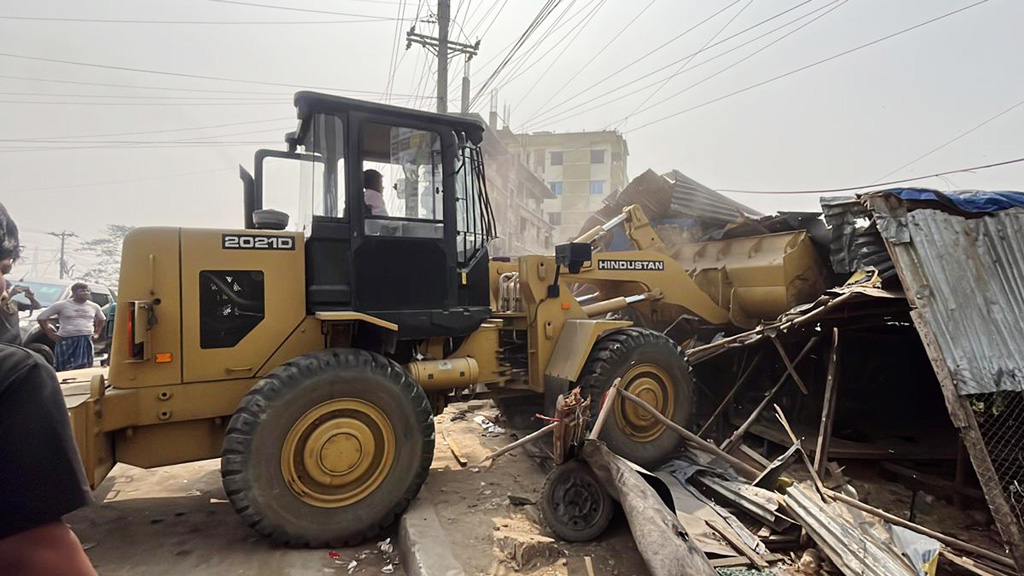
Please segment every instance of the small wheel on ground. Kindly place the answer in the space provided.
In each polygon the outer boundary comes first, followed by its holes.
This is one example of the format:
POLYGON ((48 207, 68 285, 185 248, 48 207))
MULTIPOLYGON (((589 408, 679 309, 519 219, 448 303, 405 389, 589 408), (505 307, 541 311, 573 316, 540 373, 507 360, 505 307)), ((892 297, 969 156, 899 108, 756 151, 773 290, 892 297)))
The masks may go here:
POLYGON ((426 477, 434 451, 434 419, 426 395, 401 366, 377 354, 353 349, 332 349, 306 354, 283 364, 265 377, 246 395, 230 421, 220 462, 224 486, 233 508, 256 532, 284 545, 318 547, 354 545, 372 537, 391 524, 417 494, 426 477))
MULTIPOLYGON (((591 396, 592 423, 596 421, 602 398, 616 378, 621 378, 620 387, 642 399, 676 424, 685 427, 689 424, 693 410, 693 380, 685 357, 676 343, 659 332, 637 328, 625 328, 606 335, 599 339, 590 354, 578 381, 591 396)), ((677 450, 682 440, 675 432, 669 430, 646 411, 625 398, 619 397, 599 437, 617 454, 641 466, 649 467, 661 463, 677 450)))
POLYGON ((548 527, 563 540, 571 542, 581 542, 593 540, 603 533, 611 521, 614 510, 614 503, 611 497, 601 486, 599 480, 587 464, 579 460, 570 460, 552 470, 545 480, 540 505, 542 516, 548 527))
POLYGON ((25 348, 41 356, 51 367, 55 366, 55 356, 54 352, 50 347, 43 343, 36 342, 36 343, 25 344, 25 348))

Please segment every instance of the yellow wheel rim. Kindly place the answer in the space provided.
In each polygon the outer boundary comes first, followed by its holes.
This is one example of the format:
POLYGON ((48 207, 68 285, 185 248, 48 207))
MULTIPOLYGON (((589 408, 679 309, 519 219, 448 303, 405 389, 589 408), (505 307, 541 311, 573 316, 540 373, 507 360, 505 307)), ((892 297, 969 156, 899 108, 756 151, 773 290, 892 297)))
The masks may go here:
MULTIPOLYGON (((634 365, 622 378, 622 388, 645 401, 670 420, 673 416, 675 401, 675 392, 672 381, 664 370, 653 364, 645 364, 634 365)), ((663 432, 665 427, 645 410, 626 399, 620 398, 616 401, 615 414, 618 427, 631 439, 638 442, 648 442, 656 438, 663 432)))
POLYGON ((305 502, 318 507, 333 508, 348 506, 368 496, 383 482, 393 465, 396 447, 394 430, 386 415, 375 406, 361 400, 347 398, 328 401, 309 410, 294 424, 286 437, 281 453, 281 466, 284 479, 293 493, 305 502))

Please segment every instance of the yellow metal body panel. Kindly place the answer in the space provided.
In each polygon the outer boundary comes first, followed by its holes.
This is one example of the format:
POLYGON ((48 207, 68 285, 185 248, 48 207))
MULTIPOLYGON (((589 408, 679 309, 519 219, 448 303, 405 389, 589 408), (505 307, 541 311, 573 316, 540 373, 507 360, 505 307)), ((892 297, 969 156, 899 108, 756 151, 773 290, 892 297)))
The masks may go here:
POLYGON ((227 416, 233 414, 241 399, 258 380, 253 378, 130 389, 109 388, 101 399, 98 427, 102 431, 115 431, 124 428, 227 416))
POLYGON ((773 319, 796 305, 812 301, 821 295, 825 289, 825 269, 806 231, 797 231, 677 246, 672 251, 672 256, 693 275, 696 284, 722 307, 729 309, 732 322, 740 326, 749 327, 757 324, 760 320, 773 319))
POLYGON ((573 382, 577 380, 592 349, 598 338, 611 331, 631 326, 632 322, 624 321, 598 320, 586 320, 575 319, 567 321, 552 352, 545 375, 573 382))
POLYGON ((171 423, 154 426, 145 426, 120 430, 114 434, 118 461, 143 468, 148 468, 215 458, 220 456, 228 418, 222 418, 171 423))
POLYGON ((353 311, 324 311, 315 313, 316 318, 322 321, 363 321, 393 331, 398 331, 398 325, 391 322, 362 313, 353 311))
POLYGON ((182 382, 182 370, 179 239, 179 228, 139 228, 127 233, 123 246, 120 277, 117 296, 121 311, 127 310, 128 302, 160 300, 154 308, 156 323, 148 333, 150 348, 153 352, 171 353, 171 362, 157 364, 151 359, 145 362, 128 361, 127 313, 116 314, 111 354, 110 376, 119 388, 173 384, 182 382))
POLYGON ((544 375, 555 347, 567 320, 588 318, 569 290, 564 274, 559 281, 559 296, 548 298, 548 287, 554 282, 556 267, 554 257, 538 256, 523 256, 518 259, 520 296, 527 316, 529 388, 537 392, 544 392, 544 375))
POLYGON ((579 282, 598 286, 603 298, 630 295, 658 290, 663 294, 660 303, 682 307, 712 324, 724 324, 729 322, 728 312, 720 306, 691 279, 684 268, 667 254, 646 250, 617 252, 596 252, 591 263, 585 264, 578 274, 563 274, 562 278, 569 282, 579 282), (601 261, 633 261, 639 269, 601 269, 601 261))
POLYGON ((504 381, 508 377, 501 374, 498 355, 500 351, 499 336, 501 322, 490 321, 482 324, 480 328, 466 338, 460 347, 449 356, 453 358, 471 358, 476 361, 479 373, 476 381, 486 384, 492 384, 504 381))
POLYGON ((261 235, 291 236, 294 240, 294 250, 266 250, 224 249, 222 237, 225 233, 242 233, 238 231, 183 229, 181 233, 181 272, 182 328, 183 382, 196 382, 253 376, 280 346, 305 316, 305 277, 304 236, 300 233, 260 231, 261 235), (264 275, 265 315, 261 322, 236 345, 229 348, 205 349, 200 346, 200 271, 261 270, 264 275))
POLYGON ((323 350, 326 346, 326 338, 323 332, 322 322, 313 316, 307 316, 258 371, 258 376, 262 377, 283 363, 298 356, 317 350, 323 350))

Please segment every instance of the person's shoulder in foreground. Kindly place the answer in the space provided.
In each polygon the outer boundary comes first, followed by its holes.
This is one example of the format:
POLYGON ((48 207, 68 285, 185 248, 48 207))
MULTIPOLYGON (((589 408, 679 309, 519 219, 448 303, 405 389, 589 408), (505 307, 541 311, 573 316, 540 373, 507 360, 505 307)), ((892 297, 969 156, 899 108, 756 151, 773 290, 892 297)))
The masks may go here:
MULTIPOLYGON (((8 344, 0 344, 0 486, 0 576, 96 576, 94 571, 77 538, 62 520, 63 515, 91 503, 91 496, 73 437, 65 403, 55 373, 40 357, 20 347, 8 344)), ((16 226, 0 204, 0 261, 15 259, 20 251, 16 226)), ((0 297, 7 298, 6 290, 0 297)))

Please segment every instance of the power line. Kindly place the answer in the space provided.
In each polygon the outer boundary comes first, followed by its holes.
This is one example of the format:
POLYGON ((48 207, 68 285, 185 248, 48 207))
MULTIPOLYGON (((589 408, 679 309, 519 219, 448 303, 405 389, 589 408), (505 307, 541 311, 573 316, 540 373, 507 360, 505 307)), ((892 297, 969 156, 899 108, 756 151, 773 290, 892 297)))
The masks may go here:
MULTIPOLYGON (((144 69, 82 62, 7 53, 0 53, 0 57, 5 57, 24 60, 47 62, 86 67, 113 70, 169 76, 197 79, 260 85, 295 88, 302 85, 294 84, 210 76, 194 74, 144 69)), ((381 92, 333 87, 313 86, 306 86, 310 89, 360 93, 380 96, 381 92)), ((211 1, 228 1, 226 0, 207 0, 211 1)))
POLYGON ((928 175, 863 185, 838 188, 811 190, 794 190, 786 191, 782 190, 768 191, 725 189, 717 189, 721 192, 750 194, 773 195, 823 194, 855 191, 868 188, 883 187, 919 180, 944 176, 959 173, 972 172, 1020 163, 1024 162, 1024 157, 989 164, 946 171, 928 175))
MULTIPOLYGON (((747 55, 712 74, 646 107, 634 111, 630 115, 646 112, 693 89, 739 65, 814 23, 844 5, 849 0, 833 0, 832 2, 821 7, 738 46, 700 63, 689 70, 691 70, 708 63, 718 58, 726 55, 737 49, 747 45, 811 15, 820 10, 825 10, 824 12, 747 55)), ((606 105, 636 92, 635 91, 579 113, 564 118, 570 118, 586 112, 606 105)), ((626 116, 615 121, 611 124, 623 122, 630 117, 626 116)))
POLYGON ((78 106, 265 106, 270 105, 279 106, 281 101, 254 102, 250 101, 218 102, 119 102, 71 101, 50 101, 28 100, 0 100, 0 104, 45 105, 78 106))
POLYGON ((401 40, 401 22, 406 6, 406 0, 402 0, 398 8, 398 19, 396 19, 394 29, 394 34, 391 47, 391 53, 389 59, 389 71, 384 94, 382 100, 386 103, 390 101, 390 94, 397 69, 397 64, 398 60, 396 56, 401 40))
POLYGON ((1024 100, 1021 101, 978 124, 966 131, 925 153, 882 176, 878 180, 886 178, 926 158, 974 132, 1023 105, 1024 105, 1024 100))
POLYGON ((550 15, 562 0, 547 0, 526 30, 521 34, 512 47, 503 59, 481 86, 476 94, 471 100, 471 106, 475 105, 481 94, 485 93, 492 83, 508 64, 517 52, 550 15))
POLYGON ((275 5, 262 4, 237 0, 205 0, 209 2, 262 8, 269 9, 307 13, 325 14, 339 16, 345 16, 361 18, 365 17, 391 21, 390 17, 329 11, 303 8, 275 5))
POLYGON ((83 138, 94 138, 158 134, 163 133, 187 131, 197 131, 220 128, 274 122, 279 122, 288 121, 294 119, 285 117, 287 118, 280 118, 213 125, 195 127, 129 132, 63 136, 52 136, 46 137, 24 138, 19 140, 24 141, 63 140, 69 140, 83 138))
POLYGON ((294 93, 241 91, 209 89, 144 86, 127 84, 105 83, 51 79, 5 75, 0 75, 0 79, 8 79, 39 82, 108 87, 134 89, 157 90, 184 92, 231 94, 258 95, 279 96, 291 97, 294 93))
POLYGON ((70 185, 32 188, 0 191, 3 194, 9 194, 73 189, 88 188, 100 186, 107 186, 125 184, 192 176, 209 174, 228 171, 234 171, 238 168, 231 167, 184 173, 166 175, 134 179, 70 185))
MULTIPOLYGON (((573 22, 573 18, 565 18, 574 7, 578 0, 571 0, 571 2, 528 50, 511 63, 512 67, 501 82, 491 89, 498 92, 513 81, 531 70, 527 65, 532 57, 544 44, 550 37, 566 26, 573 22)), ((584 15, 549 49, 535 62, 538 63, 550 54, 556 48, 568 39, 570 45, 582 30, 581 26, 585 26, 595 16, 600 7, 590 10, 596 3, 604 4, 604 0, 591 0, 578 11, 584 15)), ((559 59, 564 50, 554 60, 552 64, 559 59)))
POLYGON ((187 21, 155 20, 127 19, 103 19, 59 17, 36 17, 0 15, 0 20, 78 23, 121 24, 166 25, 243 25, 247 26, 270 25, 326 25, 389 22, 392 18, 372 18, 341 20, 299 21, 200 21, 193 20, 187 21))
MULTIPOLYGON (((568 33, 577 32, 570 38, 568 34, 563 37, 563 41, 568 38, 568 41, 558 54, 537 78, 524 95, 511 109, 515 110, 529 94, 530 95, 540 82, 551 70, 556 63, 560 61, 563 55, 590 23, 605 4, 607 0, 600 0, 600 3, 572 29, 568 33)), ((502 86, 506 85, 514 80, 527 71, 523 71, 503 82, 502 86)), ((585 13, 586 9, 593 4, 589 4, 580 11, 585 13)), ((497 89, 501 89, 500 85, 497 89)))
POLYGON ((283 94, 278 98, 262 97, 252 98, 199 96, 151 96, 129 95, 95 94, 60 93, 26 92, 0 92, 1 96, 21 96, 54 97, 97 98, 140 100, 193 100, 216 101, 230 101, 234 102, 243 101, 277 102, 290 100, 291 96, 283 94))
MULTIPOLYGON (((567 109, 560 112, 555 112, 558 108, 590 90, 601 85, 607 80, 630 68, 635 64, 696 28, 702 24, 740 1, 736 1, 660 46, 612 73, 558 103, 554 104, 535 113, 529 124, 534 125, 541 122, 547 122, 572 110, 576 109, 605 96, 632 86, 637 81, 650 77, 679 63, 695 55, 700 52, 694 52, 666 64, 581 103, 576 104, 567 109)), ((803 0, 802 2, 748 27, 719 41, 704 47, 704 51, 721 45, 813 1, 814 0, 803 0)), ((729 50, 709 60, 715 59, 755 40, 756 38, 729 50)), ((797 21, 823 8, 819 8, 789 23, 797 21)), ((706 63, 706 61, 694 66, 691 70, 706 63)), ((659 80, 643 88, 658 84, 659 80)), ((641 90, 637 90, 629 94, 637 93, 641 90)), ((777 28, 784 28, 787 24, 777 28)))
POLYGON ((652 125, 695 110, 757 88, 847 55, 925 26, 988 2, 990 0, 980 0, 974 3, 923 22, 831 56, 757 83, 727 94, 649 122, 629 131, 634 132, 652 125))
POLYGON ((715 34, 704 43, 699 50, 686 59, 674 73, 669 76, 653 91, 649 94, 636 106, 632 112, 625 117, 624 124, 634 114, 667 85, 674 78, 686 70, 695 57, 706 50, 710 44, 716 40, 720 34, 726 30, 753 2, 753 0, 748 0, 748 2, 719 29, 715 34))
MULTIPOLYGON (((592 63, 606 50, 626 31, 631 27, 634 22, 638 19, 654 4, 656 0, 652 0, 622 28, 596 53, 582 66, 578 68, 575 73, 566 80, 564 84, 554 91, 554 94, 558 94, 565 88, 584 70, 592 63)), ((535 117, 539 111, 532 116, 535 117)))

